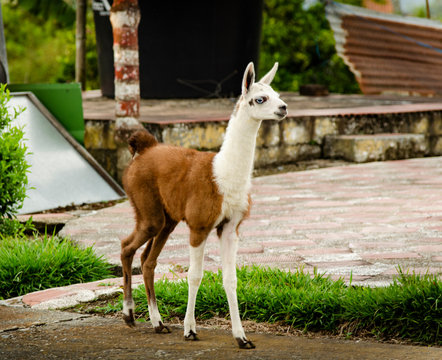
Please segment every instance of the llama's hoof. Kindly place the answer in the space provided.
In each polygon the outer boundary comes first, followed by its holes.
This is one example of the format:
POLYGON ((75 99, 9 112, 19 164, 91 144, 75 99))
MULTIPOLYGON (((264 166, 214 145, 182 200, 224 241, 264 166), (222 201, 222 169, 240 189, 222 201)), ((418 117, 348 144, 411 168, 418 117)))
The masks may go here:
POLYGON ((165 331, 166 329, 166 333, 170 333, 172 332, 170 328, 169 327, 165 325, 160 321, 158 327, 157 325, 154 329, 156 333, 162 333, 164 329, 165 331))
POLYGON ((123 318, 127 326, 134 328, 135 326, 135 322, 132 310, 130 310, 129 315, 123 314, 123 318))
POLYGON ((185 336, 185 340, 188 341, 198 341, 199 339, 197 335, 194 331, 190 330, 188 334, 186 335, 185 336))
POLYGON ((255 347, 255 346, 252 341, 249 340, 245 338, 236 338, 237 342, 238 342, 239 348, 244 349, 254 349, 255 347))

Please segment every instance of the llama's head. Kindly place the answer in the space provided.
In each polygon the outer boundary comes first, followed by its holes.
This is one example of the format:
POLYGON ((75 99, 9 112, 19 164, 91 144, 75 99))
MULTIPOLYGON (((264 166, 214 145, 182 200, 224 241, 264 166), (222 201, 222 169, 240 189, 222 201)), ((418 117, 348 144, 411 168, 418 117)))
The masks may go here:
POLYGON ((255 74, 253 62, 250 62, 245 71, 242 84, 242 97, 250 117, 257 120, 281 120, 285 118, 287 114, 287 104, 281 100, 279 94, 271 88, 270 84, 275 76, 278 67, 278 63, 275 63, 273 67, 259 82, 255 82, 255 74))

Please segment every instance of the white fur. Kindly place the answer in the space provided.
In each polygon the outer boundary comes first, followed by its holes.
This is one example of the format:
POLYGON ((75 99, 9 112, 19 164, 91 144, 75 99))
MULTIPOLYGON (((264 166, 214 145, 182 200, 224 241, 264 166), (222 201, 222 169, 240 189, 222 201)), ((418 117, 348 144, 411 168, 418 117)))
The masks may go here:
POLYGON ((247 341, 240 319, 237 300, 236 258, 238 243, 238 239, 236 231, 238 225, 247 211, 249 205, 248 200, 251 184, 256 138, 261 122, 268 119, 281 120, 286 116, 286 105, 269 85, 272 81, 278 67, 277 63, 258 83, 254 83, 254 74, 253 63, 250 63, 246 69, 243 79, 242 88, 242 94, 230 119, 223 144, 220 151, 213 160, 213 172, 219 191, 223 197, 222 210, 217 220, 216 225, 225 219, 229 221, 224 225, 221 237, 221 255, 223 271, 223 284, 227 296, 232 324, 232 333, 235 338, 247 341), (257 98, 265 99, 264 103, 258 104, 257 98))
POLYGON ((129 302, 128 300, 123 300, 123 311, 122 311, 124 315, 129 316, 130 316, 130 311, 131 309, 133 313, 134 311, 134 302, 132 298, 129 302))
POLYGON ((218 219, 218 223, 225 218, 231 219, 235 213, 244 213, 248 207, 248 195, 250 191, 256 141, 256 137, 262 120, 272 119, 281 121, 282 117, 276 114, 280 111, 280 106, 286 106, 279 96, 268 84, 272 81, 277 69, 277 62, 259 83, 254 83, 254 74, 253 63, 250 63, 246 69, 243 80, 242 89, 242 94, 230 119, 226 132, 225 138, 220 151, 215 157, 213 163, 214 176, 220 192, 223 196, 222 212, 218 219), (246 78, 249 71, 253 72, 252 81, 246 88, 246 78), (256 97, 266 97, 265 103, 260 105, 255 103, 256 97), (248 103, 252 101, 253 107, 248 103))
POLYGON ((148 303, 149 317, 152 325, 154 328, 160 326, 160 324, 162 321, 161 315, 160 314, 156 303, 151 304, 149 301, 148 303))
POLYGON ((184 336, 189 336, 191 331, 196 335, 196 324, 194 314, 196 298, 203 274, 204 250, 206 241, 205 240, 197 247, 189 246, 190 250, 190 267, 188 273, 188 282, 189 286, 188 295, 188 300, 185 318, 184 323, 184 336))
POLYGON ((251 185, 251 175, 253 168, 253 163, 256 138, 260 123, 251 119, 243 118, 244 111, 238 110, 240 117, 232 117, 226 132, 226 136, 220 151, 215 157, 213 163, 214 176, 220 192, 223 196, 221 219, 226 218, 232 218, 234 213, 238 212, 243 213, 247 210, 248 204, 248 195, 251 185))
POLYGON ((235 216, 224 228, 221 238, 221 255, 223 274, 223 284, 228 301, 230 314, 232 325, 232 335, 236 338, 246 339, 244 331, 241 323, 238 306, 237 297, 236 257, 238 244, 238 238, 236 234, 236 228, 242 217, 235 216))

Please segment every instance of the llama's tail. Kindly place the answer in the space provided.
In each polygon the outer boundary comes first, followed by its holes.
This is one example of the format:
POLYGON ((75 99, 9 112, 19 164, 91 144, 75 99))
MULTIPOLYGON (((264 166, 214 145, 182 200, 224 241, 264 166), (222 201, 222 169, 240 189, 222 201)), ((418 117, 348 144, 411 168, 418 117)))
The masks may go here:
POLYGON ((133 157, 136 153, 140 154, 144 149, 149 148, 158 144, 158 142, 155 137, 146 130, 138 130, 131 135, 128 140, 129 148, 130 151, 133 157))

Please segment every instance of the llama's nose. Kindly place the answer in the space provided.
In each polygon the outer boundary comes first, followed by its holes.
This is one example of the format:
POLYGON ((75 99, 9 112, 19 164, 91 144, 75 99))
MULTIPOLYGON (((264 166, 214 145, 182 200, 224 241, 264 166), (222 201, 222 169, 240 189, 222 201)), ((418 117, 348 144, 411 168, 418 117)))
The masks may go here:
POLYGON ((287 116, 287 105, 285 104, 280 106, 279 107, 280 113, 285 116, 286 114, 287 116))

